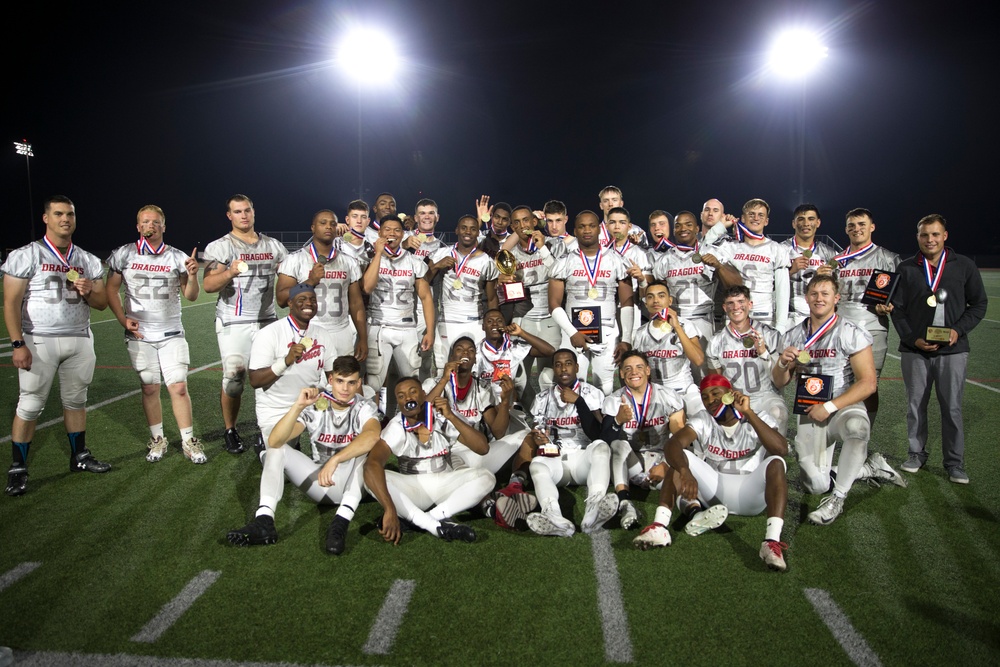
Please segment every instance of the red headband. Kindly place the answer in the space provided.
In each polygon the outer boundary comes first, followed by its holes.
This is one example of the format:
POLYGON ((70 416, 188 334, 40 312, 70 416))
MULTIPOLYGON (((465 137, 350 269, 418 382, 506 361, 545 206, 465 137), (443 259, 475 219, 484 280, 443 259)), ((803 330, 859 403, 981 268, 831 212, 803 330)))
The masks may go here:
POLYGON ((703 378, 699 386, 700 390, 704 390, 708 387, 719 386, 728 389, 732 388, 730 381, 721 374, 709 374, 703 378))

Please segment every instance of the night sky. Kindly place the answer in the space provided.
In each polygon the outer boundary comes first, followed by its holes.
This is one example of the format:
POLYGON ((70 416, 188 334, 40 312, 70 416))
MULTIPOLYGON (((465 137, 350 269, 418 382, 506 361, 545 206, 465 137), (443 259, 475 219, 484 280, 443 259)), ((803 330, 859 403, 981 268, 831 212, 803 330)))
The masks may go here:
POLYGON ((3 158, 1 246, 22 246, 29 238, 29 198, 25 161, 10 143, 26 137, 35 147, 31 167, 36 239, 41 232, 41 200, 51 193, 67 194, 78 205, 77 243, 101 256, 135 237, 135 212, 151 202, 167 212, 167 241, 187 252, 228 232, 224 202, 237 191, 254 199, 258 231, 307 229, 314 210, 332 207, 340 216, 357 193, 358 88, 332 62, 335 42, 353 25, 373 24, 396 36, 405 68, 394 82, 372 81, 362 89, 365 199, 390 191, 406 213, 422 195, 439 201, 443 228, 450 230, 479 194, 539 209, 548 198, 562 199, 573 213, 597 206, 597 192, 608 183, 621 187, 634 220, 643 225, 652 209, 699 211, 706 198, 719 197, 734 215, 750 197, 762 197, 772 205, 769 233, 789 233, 792 208, 799 202, 797 120, 805 109, 805 199, 820 206, 824 231, 844 245, 843 222, 847 209, 863 205, 875 213, 875 241, 907 256, 915 251, 915 222, 926 213, 941 213, 950 220, 950 244, 966 254, 1000 254, 1000 235, 984 206, 998 174, 996 23, 978 3, 738 2, 579 3, 455 2, 131 2, 114 11, 102 3, 23 3, 7 13, 6 99, 0 116, 9 143, 3 158), (831 54, 805 84, 787 84, 762 69, 771 37, 786 24, 810 26, 823 34, 831 54))

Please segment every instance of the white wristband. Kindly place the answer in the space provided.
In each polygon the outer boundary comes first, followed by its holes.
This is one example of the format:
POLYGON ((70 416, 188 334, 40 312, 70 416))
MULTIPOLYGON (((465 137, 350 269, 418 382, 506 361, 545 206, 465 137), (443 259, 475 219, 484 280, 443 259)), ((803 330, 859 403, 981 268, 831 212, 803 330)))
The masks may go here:
POLYGON ((646 289, 648 286, 648 284, 644 277, 642 280, 637 282, 637 284, 638 288, 642 289, 646 289))
POLYGON ((288 367, 283 356, 274 362, 270 367, 272 371, 276 376, 280 376, 286 371, 288 367))
POLYGON ((559 326, 564 333, 570 338, 574 335, 579 332, 573 325, 564 309, 562 307, 558 307, 551 312, 552 318, 559 326))
POLYGON ((838 409, 831 399, 831 401, 824 402, 823 407, 828 413, 830 415, 834 414, 838 409))

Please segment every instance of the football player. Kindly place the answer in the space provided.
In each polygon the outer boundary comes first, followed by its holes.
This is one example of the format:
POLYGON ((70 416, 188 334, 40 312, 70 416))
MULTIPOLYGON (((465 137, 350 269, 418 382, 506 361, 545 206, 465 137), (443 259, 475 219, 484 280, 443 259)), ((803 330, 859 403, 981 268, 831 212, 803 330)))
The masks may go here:
POLYGON ((636 331, 633 341, 633 348, 645 354, 651 369, 651 379, 683 395, 693 383, 692 367, 697 368, 704 364, 705 356, 693 325, 686 319, 679 317, 673 306, 672 297, 665 282, 656 279, 646 287, 645 298, 646 307, 652 319, 636 331))
POLYGON ((369 222, 369 209, 367 204, 359 199, 349 203, 345 220, 348 230, 336 241, 338 251, 355 260, 363 273, 366 269, 374 255, 374 245, 366 240, 366 232, 369 222))
POLYGON ((507 204, 502 202, 491 206, 489 203, 490 197, 484 194, 476 202, 477 218, 484 226, 478 237, 478 247, 491 258, 495 257, 498 251, 509 237, 511 232, 509 228, 511 217, 511 207, 507 204))
POLYGON ((793 212, 792 224, 794 235, 781 243, 788 249, 790 260, 789 274, 790 284, 789 328, 798 325, 808 316, 809 311, 805 298, 805 286, 816 272, 837 254, 836 249, 815 239, 821 223, 821 217, 817 207, 812 204, 800 204, 793 212))
MULTIPOLYGON (((524 393, 527 387, 528 373, 524 363, 526 358, 543 358, 550 359, 555 351, 554 347, 546 341, 525 331, 519 324, 513 323, 508 325, 500 309, 490 309, 485 314, 483 320, 484 337, 477 347, 477 355, 476 374, 481 378, 488 378, 496 384, 505 373, 513 378, 517 392, 516 400, 527 401, 524 393)), ((552 383, 550 378, 543 386, 552 383)))

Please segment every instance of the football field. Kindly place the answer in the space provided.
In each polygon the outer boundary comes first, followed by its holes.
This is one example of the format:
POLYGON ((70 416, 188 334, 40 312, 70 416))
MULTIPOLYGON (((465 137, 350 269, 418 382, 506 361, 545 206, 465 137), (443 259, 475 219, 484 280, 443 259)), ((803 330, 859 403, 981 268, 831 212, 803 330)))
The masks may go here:
MULTIPOLYGON (((14 499, 0 494, 0 646, 13 647, 18 665, 228 665, 232 664, 371 665, 596 665, 608 663, 709 665, 903 665, 948 663, 966 666, 1000 664, 1000 350, 1000 272, 986 272, 988 318, 973 332, 964 405, 969 486, 951 484, 942 468, 937 400, 930 404, 930 461, 917 475, 905 475, 909 487, 855 485, 840 519, 825 528, 804 522, 820 497, 802 494, 794 454, 788 458, 790 489, 783 536, 789 570, 783 574, 768 571, 758 557, 766 517, 731 517, 720 530, 692 538, 674 529, 672 547, 640 553, 613 520, 606 531, 564 539, 504 531, 478 515, 459 515, 480 534, 476 543, 445 543, 425 533, 407 533, 398 547, 384 543, 373 526, 381 507, 367 499, 350 525, 346 553, 331 558, 322 547, 333 507, 313 505, 298 489, 287 485, 275 522, 281 539, 273 547, 235 548, 225 541, 226 531, 243 525, 256 507, 260 466, 251 452, 236 457, 223 451, 219 398, 221 371, 214 329, 214 295, 204 294, 182 312, 191 350, 190 392, 193 396, 196 434, 204 441, 209 463, 197 467, 184 458, 164 390, 164 425, 172 447, 161 462, 145 462, 148 431, 140 405, 138 378, 129 365, 121 329, 109 311, 92 314, 98 363, 89 397, 88 445, 97 457, 114 465, 108 475, 71 474, 58 394, 54 386, 30 451, 28 494, 14 499)), ((893 333, 871 445, 897 467, 907 452, 904 387, 893 333)), ((11 420, 18 395, 6 332, 0 330, 0 461, 8 463, 11 420)), ((584 488, 561 491, 564 514, 579 524, 583 512, 584 488)), ((245 392, 240 427, 245 442, 256 436, 252 391, 245 392)), ((636 495, 648 523, 656 506, 656 493, 636 495)))

